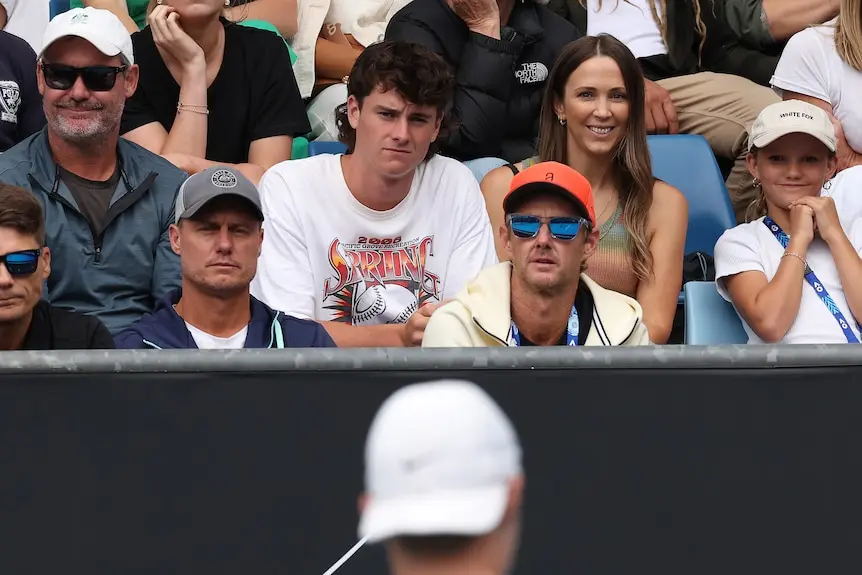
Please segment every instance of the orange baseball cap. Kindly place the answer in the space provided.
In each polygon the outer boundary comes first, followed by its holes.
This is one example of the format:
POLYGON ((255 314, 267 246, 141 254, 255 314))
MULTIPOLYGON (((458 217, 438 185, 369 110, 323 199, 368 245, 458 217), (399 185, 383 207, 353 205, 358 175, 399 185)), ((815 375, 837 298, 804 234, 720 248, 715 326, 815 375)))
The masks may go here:
POLYGON ((541 162, 519 172, 513 179, 510 185, 510 189, 503 201, 504 212, 508 214, 513 213, 517 206, 531 194, 539 192, 549 192, 561 194, 574 201, 577 205, 588 217, 593 226, 596 227, 596 220, 593 196, 591 186, 587 179, 578 172, 566 165, 556 162, 541 162))

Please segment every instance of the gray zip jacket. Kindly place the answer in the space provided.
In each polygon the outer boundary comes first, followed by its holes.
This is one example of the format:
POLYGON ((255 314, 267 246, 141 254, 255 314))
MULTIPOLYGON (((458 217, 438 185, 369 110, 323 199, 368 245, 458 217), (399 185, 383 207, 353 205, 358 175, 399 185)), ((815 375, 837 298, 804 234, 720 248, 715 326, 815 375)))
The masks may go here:
POLYGON ((73 195, 61 180, 50 150, 46 128, 0 155, 0 182, 23 187, 33 192, 43 205, 46 224, 46 245, 51 249, 51 273, 43 291, 43 298, 59 307, 97 316, 114 335, 153 310, 157 300, 180 286, 180 261, 170 246, 168 228, 173 219, 176 193, 187 175, 166 160, 121 137, 118 148, 121 177, 111 200, 104 231, 96 233, 79 210, 73 195))

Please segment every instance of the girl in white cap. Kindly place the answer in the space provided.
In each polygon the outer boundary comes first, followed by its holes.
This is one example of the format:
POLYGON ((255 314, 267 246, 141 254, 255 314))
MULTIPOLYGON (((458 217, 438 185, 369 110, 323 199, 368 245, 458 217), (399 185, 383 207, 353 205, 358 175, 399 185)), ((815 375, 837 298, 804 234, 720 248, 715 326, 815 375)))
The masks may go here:
MULTIPOLYGON (((761 192, 749 211, 754 220, 724 232, 715 249, 716 281, 719 293, 734 305, 743 322, 751 343, 860 343, 860 330, 856 319, 862 319, 862 260, 857 253, 862 247, 862 226, 840 220, 833 196, 838 179, 828 182, 837 167, 835 130, 826 111, 807 102, 790 100, 766 107, 758 117, 750 133, 749 168, 761 192)), ((840 177, 858 177, 855 170, 848 170, 840 177)))

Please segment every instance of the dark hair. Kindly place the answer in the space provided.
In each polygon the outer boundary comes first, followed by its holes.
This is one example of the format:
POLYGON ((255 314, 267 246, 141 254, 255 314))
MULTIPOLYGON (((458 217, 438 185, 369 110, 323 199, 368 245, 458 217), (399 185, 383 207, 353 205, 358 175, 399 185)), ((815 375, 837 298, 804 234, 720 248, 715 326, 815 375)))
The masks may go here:
POLYGON ((45 244, 45 228, 43 212, 41 204, 31 192, 23 188, 0 183, 0 228, 11 228, 23 235, 33 236, 41 247, 45 244))
POLYGON ((416 556, 435 556, 456 555, 464 552, 476 541, 477 537, 457 535, 432 535, 428 536, 398 536, 393 541, 407 553, 416 556))
MULTIPOLYGON (((404 99, 415 105, 435 107, 442 118, 440 131, 437 139, 429 148, 426 161, 439 151, 439 142, 446 141, 450 128, 450 114, 454 93, 454 77, 448 64, 438 55, 422 45, 405 42, 384 42, 367 47, 357 59, 349 75, 348 94, 358 99, 360 109, 365 98, 376 90, 396 90, 404 99)), ((355 151, 356 131, 349 123, 347 103, 336 107, 336 122, 339 132, 339 140, 348 147, 348 153, 355 151)))
POLYGON ((613 36, 602 34, 584 37, 567 45, 560 54, 551 72, 544 96, 540 120, 539 161, 553 161, 568 164, 567 127, 561 124, 556 114, 555 104, 565 100, 565 87, 571 74, 586 61, 594 57, 605 56, 615 61, 621 71, 629 105, 628 125, 614 155, 613 166, 616 185, 619 191, 625 225, 631 239, 633 267, 639 280, 646 280, 652 276, 652 256, 649 250, 648 216, 652 203, 654 182, 647 140, 645 117, 645 82, 637 60, 627 47, 613 36))

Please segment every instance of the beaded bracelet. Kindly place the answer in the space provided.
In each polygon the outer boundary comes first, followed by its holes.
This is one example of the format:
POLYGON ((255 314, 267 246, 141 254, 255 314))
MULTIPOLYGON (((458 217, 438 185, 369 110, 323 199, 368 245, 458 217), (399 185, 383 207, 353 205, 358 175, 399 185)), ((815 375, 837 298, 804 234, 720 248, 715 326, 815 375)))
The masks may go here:
POLYGON ((801 255, 794 252, 786 252, 782 255, 782 259, 785 257, 789 256, 794 257, 800 260, 807 269, 807 261, 801 255))
POLYGON ((207 106, 188 105, 186 104, 178 103, 177 110, 180 112, 186 111, 199 114, 205 115, 209 115, 209 111, 207 106))

